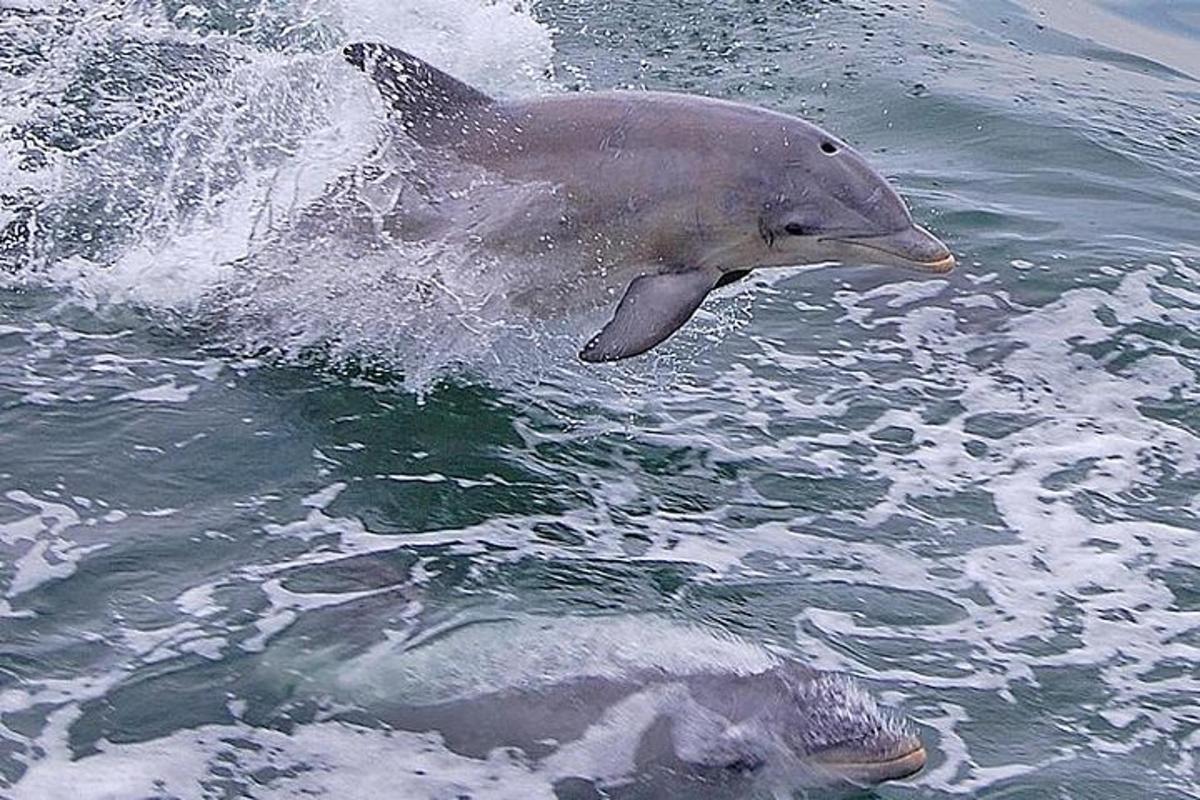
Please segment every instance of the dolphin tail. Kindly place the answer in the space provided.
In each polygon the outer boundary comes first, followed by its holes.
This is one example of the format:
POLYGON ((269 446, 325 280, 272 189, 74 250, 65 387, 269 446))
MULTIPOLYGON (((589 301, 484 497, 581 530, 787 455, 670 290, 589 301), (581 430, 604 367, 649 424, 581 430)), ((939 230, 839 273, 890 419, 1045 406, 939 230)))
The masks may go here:
POLYGON ((464 124, 478 111, 495 103, 491 97, 408 53, 379 43, 354 43, 344 47, 343 54, 349 63, 361 69, 372 78, 385 101, 398 113, 410 135, 419 142, 433 144, 447 141, 462 131, 464 124))

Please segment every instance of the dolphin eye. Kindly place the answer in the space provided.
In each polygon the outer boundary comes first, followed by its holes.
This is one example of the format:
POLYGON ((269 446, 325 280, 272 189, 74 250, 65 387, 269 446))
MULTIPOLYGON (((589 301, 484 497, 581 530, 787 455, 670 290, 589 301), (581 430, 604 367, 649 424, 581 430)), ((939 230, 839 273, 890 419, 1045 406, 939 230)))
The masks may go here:
POLYGON ((784 229, 787 234, 797 236, 803 236, 813 234, 813 230, 799 223, 789 223, 785 225, 784 229))
POLYGON ((831 155, 838 152, 838 147, 833 142, 825 140, 820 145, 820 149, 825 153, 831 155))

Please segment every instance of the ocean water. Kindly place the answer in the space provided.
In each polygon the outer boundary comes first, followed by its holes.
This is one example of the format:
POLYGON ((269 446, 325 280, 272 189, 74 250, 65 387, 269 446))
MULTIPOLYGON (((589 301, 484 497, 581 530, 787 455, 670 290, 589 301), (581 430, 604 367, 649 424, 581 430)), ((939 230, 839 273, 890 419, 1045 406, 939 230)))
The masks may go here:
MULTIPOLYGON (((876 791, 878 798, 1190 798, 1200 795, 1200 9, 1194 0, 625 0, 163 0, 0 0, 0 798, 550 797, 545 778, 515 761, 472 761, 370 722, 378 686, 322 704, 316 682, 386 675, 390 657, 484 619, 547 616, 618 631, 614 646, 686 661, 701 644, 641 624, 646 615, 723 636, 854 676, 915 721, 931 754, 924 773, 876 791), (632 363, 596 369, 573 358, 603 314, 583 313, 532 327, 487 299, 498 266, 462 248, 378 247, 376 207, 409 176, 368 82, 340 61, 340 45, 364 37, 399 45, 500 96, 642 86, 728 97, 802 115, 852 143, 898 185, 916 215, 960 256, 956 272, 935 278, 870 266, 768 271, 721 294, 664 348, 632 363), (332 199, 324 235, 305 239, 294 226, 318 198, 332 199)), ((473 679, 471 649, 450 650, 405 680, 473 679)), ((546 637, 568 673, 574 645, 546 637)))

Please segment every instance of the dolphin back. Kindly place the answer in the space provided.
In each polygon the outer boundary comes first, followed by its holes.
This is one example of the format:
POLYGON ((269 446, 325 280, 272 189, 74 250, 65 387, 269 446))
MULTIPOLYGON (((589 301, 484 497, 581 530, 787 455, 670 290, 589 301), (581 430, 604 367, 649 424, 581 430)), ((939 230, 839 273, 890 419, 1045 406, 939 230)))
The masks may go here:
POLYGON ((409 135, 422 144, 441 144, 462 135, 463 130, 479 117, 479 112, 492 107, 495 102, 490 96, 419 59, 399 49, 377 43, 354 43, 344 47, 343 54, 347 61, 371 77, 384 100, 399 116, 409 135))

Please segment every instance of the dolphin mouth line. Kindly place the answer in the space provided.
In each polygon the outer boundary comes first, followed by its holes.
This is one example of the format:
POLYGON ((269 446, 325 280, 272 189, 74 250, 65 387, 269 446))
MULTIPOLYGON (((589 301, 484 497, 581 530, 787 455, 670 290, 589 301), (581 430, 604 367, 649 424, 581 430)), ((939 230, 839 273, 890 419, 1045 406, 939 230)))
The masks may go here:
POLYGON ((872 782, 879 782, 902 779, 914 775, 925 766, 927 755, 924 745, 920 745, 905 754, 890 759, 875 761, 859 761, 845 760, 820 762, 822 767, 838 772, 848 773, 852 776, 864 778, 872 782))
POLYGON ((940 274, 951 271, 956 265, 956 258, 951 254, 941 259, 933 261, 911 261, 910 263, 924 271, 940 274))
MULTIPOLYGON (((955 256, 942 246, 945 255, 940 258, 929 260, 917 259, 905 254, 902 249, 890 247, 870 241, 870 239, 880 237, 858 236, 843 236, 841 237, 826 237, 821 241, 832 241, 874 251, 902 261, 905 266, 910 266, 926 272, 935 273, 945 273, 950 271, 955 267, 957 262, 955 256)), ((921 228, 917 227, 914 229, 925 235, 930 235, 921 228)))

